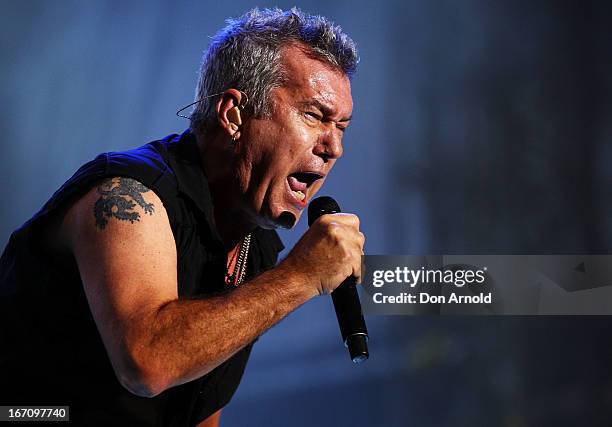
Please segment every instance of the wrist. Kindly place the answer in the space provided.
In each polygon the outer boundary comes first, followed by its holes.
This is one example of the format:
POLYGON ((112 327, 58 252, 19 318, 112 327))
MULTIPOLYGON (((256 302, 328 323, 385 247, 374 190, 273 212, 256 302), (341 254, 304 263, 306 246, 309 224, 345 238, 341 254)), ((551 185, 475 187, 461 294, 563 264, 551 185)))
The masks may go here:
POLYGON ((299 261, 295 262, 292 258, 288 257, 278 264, 277 268, 282 277, 286 279, 286 283, 295 288, 295 292, 299 294, 303 294, 308 301, 312 298, 321 294, 320 290, 321 286, 320 280, 300 264, 299 261))

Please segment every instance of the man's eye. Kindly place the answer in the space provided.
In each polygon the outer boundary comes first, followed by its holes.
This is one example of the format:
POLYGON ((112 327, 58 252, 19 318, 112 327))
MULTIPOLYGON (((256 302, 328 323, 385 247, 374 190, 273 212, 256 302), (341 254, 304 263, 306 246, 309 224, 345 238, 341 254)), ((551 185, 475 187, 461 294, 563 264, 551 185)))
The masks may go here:
POLYGON ((323 117, 319 114, 314 112, 305 112, 305 116, 309 119, 315 121, 320 121, 322 118, 323 117))

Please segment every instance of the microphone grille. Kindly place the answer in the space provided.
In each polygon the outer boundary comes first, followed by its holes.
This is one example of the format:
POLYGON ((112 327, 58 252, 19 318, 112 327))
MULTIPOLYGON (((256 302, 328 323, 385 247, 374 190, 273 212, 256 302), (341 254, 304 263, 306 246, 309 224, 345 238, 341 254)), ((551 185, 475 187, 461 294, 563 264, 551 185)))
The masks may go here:
POLYGON ((328 196, 321 196, 311 201, 308 208, 308 225, 311 226, 321 215, 328 214, 337 213, 342 212, 337 202, 332 198, 328 196))

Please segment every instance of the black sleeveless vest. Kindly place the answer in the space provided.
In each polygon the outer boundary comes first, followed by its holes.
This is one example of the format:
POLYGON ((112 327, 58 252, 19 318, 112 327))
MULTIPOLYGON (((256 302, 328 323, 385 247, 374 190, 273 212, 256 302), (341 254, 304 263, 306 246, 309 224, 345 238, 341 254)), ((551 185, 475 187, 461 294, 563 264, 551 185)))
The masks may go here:
MULTIPOLYGON (((238 386, 251 349, 252 343, 203 378, 170 389, 153 398, 144 398, 133 395, 121 386, 115 375, 89 309, 75 260, 70 253, 57 251, 47 237, 67 208, 103 178, 117 176, 134 178, 155 192, 164 204, 176 242, 179 299, 224 291, 225 250, 212 221, 212 203, 206 179, 201 169, 194 135, 186 132, 181 135, 173 135, 130 151, 105 153, 80 168, 52 197, 36 215, 11 235, 0 262, 0 405, 70 405, 70 420, 82 425, 179 426, 194 425, 227 404, 238 386)), ((274 265, 283 246, 275 231, 259 229, 253 232, 246 279, 274 265)))

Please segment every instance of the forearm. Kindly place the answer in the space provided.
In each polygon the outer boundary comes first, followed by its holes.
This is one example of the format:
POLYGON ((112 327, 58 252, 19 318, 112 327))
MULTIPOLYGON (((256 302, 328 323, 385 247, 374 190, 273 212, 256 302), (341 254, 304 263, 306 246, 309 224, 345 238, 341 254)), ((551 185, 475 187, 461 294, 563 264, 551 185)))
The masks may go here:
POLYGON ((145 367, 155 389, 165 389, 197 378, 209 372, 309 299, 316 295, 315 287, 308 283, 308 276, 298 274, 286 263, 281 263, 278 267, 263 273, 232 292, 226 294, 198 299, 176 300, 166 303, 156 311, 134 357, 139 359, 137 365, 145 367))

